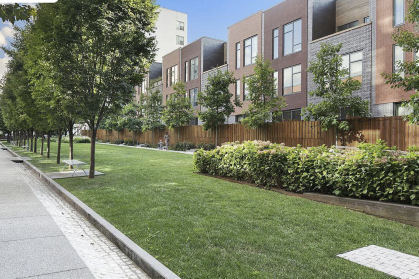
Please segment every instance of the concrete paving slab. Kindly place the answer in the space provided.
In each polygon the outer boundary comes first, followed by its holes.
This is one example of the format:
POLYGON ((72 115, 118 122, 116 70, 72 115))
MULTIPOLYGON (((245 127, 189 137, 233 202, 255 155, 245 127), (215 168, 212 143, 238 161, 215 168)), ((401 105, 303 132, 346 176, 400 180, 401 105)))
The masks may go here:
MULTIPOLYGON (((77 254, 69 243, 65 236, 62 235, 57 237, 52 237, 36 238, 16 241, 0 242, 0 278, 17 278, 44 275, 77 269, 87 268, 84 263, 77 254)), ((95 278, 90 273, 81 278, 95 278)))
POLYGON ((74 279, 89 278, 90 274, 90 272, 88 268, 84 268, 80 269, 77 269, 66 271, 56 273, 52 273, 38 276, 30 277, 28 278, 35 279, 74 279))
MULTIPOLYGON (((84 171, 75 171, 77 172, 72 171, 58 172, 46 173, 46 175, 47 175, 53 179, 60 179, 76 177, 85 177, 89 175, 90 171, 88 170, 86 170, 86 174, 84 171)), ((95 176, 104 175, 104 173, 99 172, 95 171, 95 176)))
POLYGON ((32 193, 31 189, 27 187, 24 187, 24 181, 20 179, 13 179, 13 177, 8 177, 1 179, 0 185, 1 184, 0 188, 0 194, 4 194, 16 192, 14 193, 23 193, 21 194, 28 193, 32 193), (21 184, 19 186, 19 183, 23 183, 21 184))
POLYGON ((32 202, 34 203, 14 204, 0 204, 0 219, 17 218, 36 216, 49 216, 48 212, 47 212, 42 204, 38 202, 32 202))
POLYGON ((16 218, 4 219, 0 219, 0 243, 10 241, 27 239, 44 237, 59 236, 63 235, 62 231, 58 227, 49 214, 45 216, 36 216, 16 218))
POLYGON ((33 192, 28 192, 23 195, 22 192, 12 192, 10 193, 2 193, 0 196, 0 204, 7 204, 26 203, 31 203, 37 200, 33 192))

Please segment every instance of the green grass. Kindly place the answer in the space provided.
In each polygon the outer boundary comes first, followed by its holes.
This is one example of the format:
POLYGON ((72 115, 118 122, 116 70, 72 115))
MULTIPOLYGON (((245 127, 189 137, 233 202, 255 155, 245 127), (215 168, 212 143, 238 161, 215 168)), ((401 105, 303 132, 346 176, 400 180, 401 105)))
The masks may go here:
MULTIPOLYGON (((176 273, 183 278, 375 278, 392 278, 384 274, 337 257, 338 254, 368 245, 376 245, 419 256, 419 229, 410 226, 337 207, 230 182, 195 174, 191 155, 105 145, 97 145, 97 170, 106 173, 92 180, 85 178, 74 178, 57 181, 63 186, 110 222, 140 246, 176 273)), ((53 159, 47 160, 35 155, 24 153, 33 157, 32 163, 46 172, 59 170, 53 159)), ((89 144, 75 144, 75 159, 88 162, 89 144)), ((67 145, 63 145, 64 159, 67 158, 67 145)), ((53 143, 52 151, 57 147, 53 143)))

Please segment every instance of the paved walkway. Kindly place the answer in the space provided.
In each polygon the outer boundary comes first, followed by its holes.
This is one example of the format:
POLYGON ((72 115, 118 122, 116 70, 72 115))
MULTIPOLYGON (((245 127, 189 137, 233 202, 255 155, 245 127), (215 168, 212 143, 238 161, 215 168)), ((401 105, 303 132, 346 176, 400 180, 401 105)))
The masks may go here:
POLYGON ((95 228, 82 216, 52 191, 41 181, 30 173, 23 165, 11 162, 8 158, 10 154, 4 150, 0 150, 0 278, 38 278, 42 279, 55 278, 87 278, 150 278, 101 233, 95 228))

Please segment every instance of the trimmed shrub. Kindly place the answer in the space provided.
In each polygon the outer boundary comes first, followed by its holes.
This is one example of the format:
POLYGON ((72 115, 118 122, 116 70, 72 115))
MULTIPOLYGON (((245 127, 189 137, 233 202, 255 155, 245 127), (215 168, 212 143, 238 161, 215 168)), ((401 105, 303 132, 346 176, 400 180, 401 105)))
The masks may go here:
POLYGON ((198 149, 203 149, 207 151, 215 149, 216 147, 215 143, 208 143, 202 142, 204 143, 200 143, 195 147, 198 149))
POLYGON ((196 148, 195 147, 195 145, 193 143, 185 141, 186 142, 176 142, 175 145, 171 146, 169 146, 169 149, 177 151, 185 151, 196 148))
MULTIPOLYGON (((90 143, 90 138, 86 137, 73 137, 73 143, 90 143)), ((69 142, 69 138, 67 137, 63 137, 62 140, 63 143, 67 143, 69 142)))
POLYGON ((127 146, 132 146, 136 145, 136 141, 135 143, 134 141, 130 139, 124 138, 124 144, 129 145, 127 146))
POLYGON ((412 151, 407 153, 388 149, 383 141, 379 141, 375 144, 359 144, 359 150, 340 150, 323 146, 304 149, 300 146, 294 147, 286 147, 282 144, 273 144, 269 142, 249 141, 242 144, 229 143, 210 151, 198 150, 194 156, 194 164, 199 172, 229 177, 254 183, 258 186, 267 188, 276 187, 299 193, 308 192, 315 192, 349 197, 364 198, 385 201, 393 201, 403 203, 419 204, 419 154, 412 151))

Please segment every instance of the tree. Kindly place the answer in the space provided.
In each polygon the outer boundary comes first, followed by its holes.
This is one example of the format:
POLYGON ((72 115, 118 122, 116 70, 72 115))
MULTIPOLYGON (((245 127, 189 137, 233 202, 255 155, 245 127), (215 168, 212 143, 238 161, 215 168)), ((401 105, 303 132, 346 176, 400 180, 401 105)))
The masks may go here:
POLYGON ((42 22, 45 12, 45 18, 51 18, 51 14, 56 15, 50 25, 44 24, 44 28, 51 28, 44 36, 44 46, 48 54, 48 59, 56 74, 55 82, 62 90, 56 94, 63 94, 63 98, 72 96, 79 101, 76 113, 87 123, 91 131, 90 169, 89 178, 94 178, 95 164, 95 143, 97 130, 103 118, 110 114, 117 113, 132 100, 135 85, 141 83, 146 71, 155 55, 156 43, 153 34, 157 15, 157 6, 150 0, 115 1, 95 0, 90 1, 78 0, 61 0, 54 4, 39 4, 37 21, 42 22))
POLYGON ((173 86, 174 92, 166 102, 166 107, 163 113, 162 121, 171 129, 178 129, 178 142, 180 139, 180 127, 189 124, 190 120, 194 119, 194 110, 191 104, 186 97, 187 93, 185 89, 185 83, 179 82, 173 86))
MULTIPOLYGON (((419 125, 419 57, 417 54, 414 61, 397 62, 396 66, 400 70, 396 73, 383 73, 382 75, 386 80, 386 84, 391 84, 391 88, 402 88, 406 91, 415 90, 415 93, 411 95, 409 100, 403 101, 402 106, 410 109, 412 111, 406 117, 410 124, 415 124, 419 125)), ((411 0, 409 5, 408 12, 406 16, 406 21, 414 25, 415 29, 415 32, 411 32, 404 27, 399 27, 397 31, 392 37, 398 46, 402 47, 404 52, 410 52, 419 53, 419 39, 418 30, 419 26, 416 19, 419 17, 419 0, 411 0)))
POLYGON ((148 90, 148 94, 143 97, 143 102, 140 106, 142 117, 141 116, 142 128, 143 132, 152 130, 152 137, 153 145, 155 142, 155 129, 158 129, 164 127, 162 123, 162 114, 164 108, 162 102, 163 99, 161 91, 157 88, 153 88, 152 84, 148 90))
POLYGON ((255 129, 259 127, 264 127, 264 140, 266 140, 266 126, 267 122, 278 122, 281 118, 282 110, 286 105, 285 99, 281 96, 277 96, 277 82, 274 77, 274 72, 269 61, 268 60, 264 60, 258 57, 256 61, 256 65, 254 71, 254 75, 244 78, 243 78, 245 85, 248 89, 249 95, 250 95, 249 99, 251 102, 248 108, 244 113, 245 117, 242 122, 246 127, 255 129))
POLYGON ((307 71, 313 74, 313 81, 317 84, 317 88, 313 91, 309 92, 310 96, 322 97, 322 101, 317 104, 312 103, 303 109, 303 114, 306 121, 313 119, 320 122, 322 130, 326 131, 332 127, 336 128, 336 146, 337 144, 337 136, 338 130, 349 130, 349 123, 341 119, 342 112, 351 113, 357 116, 365 117, 369 117, 369 102, 358 96, 353 96, 352 92, 361 89, 361 83, 357 80, 352 79, 349 75, 349 70, 346 68, 342 68, 342 57, 338 54, 342 46, 341 44, 335 46, 331 44, 322 43, 320 51, 316 55, 316 60, 310 62, 307 71))
POLYGON ((13 24, 17 21, 21 20, 28 21, 32 16, 33 18, 36 14, 36 9, 32 7, 29 5, 22 5, 15 3, 17 4, 4 4, 0 5, 0 17, 4 23, 4 21, 9 21, 13 24))
POLYGON ((199 117, 203 122, 203 129, 208 130, 214 128, 216 132, 215 141, 216 147, 218 144, 218 129, 219 123, 223 123, 227 117, 228 117, 235 111, 234 105, 241 107, 241 104, 239 100, 235 100, 233 105, 232 99, 233 95, 229 90, 229 86, 236 82, 232 72, 224 72, 219 71, 214 75, 210 76, 204 92, 198 92, 198 104, 205 108, 205 110, 198 112, 199 117))

